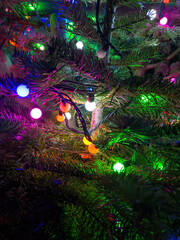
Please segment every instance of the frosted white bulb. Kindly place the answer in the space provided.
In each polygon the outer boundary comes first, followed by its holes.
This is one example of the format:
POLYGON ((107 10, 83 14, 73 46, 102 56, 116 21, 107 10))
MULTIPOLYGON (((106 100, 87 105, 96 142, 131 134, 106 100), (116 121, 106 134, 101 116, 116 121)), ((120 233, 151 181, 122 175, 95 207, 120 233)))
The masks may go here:
POLYGON ((69 121, 71 118, 71 113, 68 112, 64 114, 69 121))
POLYGON ((83 49, 84 44, 80 41, 79 40, 76 44, 77 49, 83 49))
POLYGON ((105 52, 102 48, 98 50, 97 49, 96 55, 100 58, 104 58, 106 55, 106 50, 105 52))
POLYGON ((22 97, 27 97, 29 94, 29 87, 28 89, 26 85, 20 85, 18 86, 16 91, 19 96, 22 97))
POLYGON ((161 26, 165 26, 167 24, 168 20, 166 17, 164 17, 160 19, 159 23, 161 26))
POLYGON ((33 108, 30 113, 31 117, 35 119, 39 119, 42 115, 42 111, 38 108, 33 108))
POLYGON ((150 20, 154 20, 152 19, 156 18, 157 13, 155 9, 152 9, 148 10, 147 14, 150 18, 150 20))
POLYGON ((95 110, 96 106, 96 103, 95 102, 91 102, 87 101, 85 104, 85 108, 89 111, 91 111, 95 110))

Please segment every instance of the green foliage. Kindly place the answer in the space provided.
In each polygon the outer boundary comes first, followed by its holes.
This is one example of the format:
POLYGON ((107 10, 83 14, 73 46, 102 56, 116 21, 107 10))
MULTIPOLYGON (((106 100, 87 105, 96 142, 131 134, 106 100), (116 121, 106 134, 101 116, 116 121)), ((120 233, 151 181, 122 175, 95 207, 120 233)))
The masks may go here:
MULTIPOLYGON (((0 78, 0 157, 0 187, 1 239, 57 240, 61 239, 90 240, 158 240, 169 239, 170 233, 178 238, 180 233, 179 225, 180 205, 179 179, 180 163, 179 104, 180 94, 177 73, 173 70, 173 77, 177 77, 177 84, 169 83, 172 76, 170 65, 175 64, 177 68, 177 54, 179 27, 165 28, 154 26, 155 22, 148 23, 145 11, 141 11, 137 0, 116 2, 132 9, 126 17, 116 15, 111 35, 111 42, 122 54, 120 58, 112 49, 105 59, 98 59, 95 51, 103 46, 104 42, 97 30, 96 20, 86 13, 83 2, 88 6, 89 2, 77 0, 75 4, 71 1, 45 1, 38 4, 33 2, 20 4, 16 0, 12 1, 3 0, 3 5, 11 6, 12 12, 3 12, 0 22, 1 50, 9 54, 13 64, 20 72, 16 73, 20 78, 6 75, 0 78), (91 114, 84 111, 84 102, 87 100, 90 86, 95 92, 95 100, 104 107, 104 116, 119 109, 105 121, 95 142, 100 150, 96 155, 89 154, 82 142, 82 136, 68 130, 64 123, 57 123, 55 117, 59 110, 59 97, 52 91, 54 88, 68 94, 79 106, 89 128, 91 124, 91 114), (16 97, 16 85, 24 81, 24 75, 31 89, 30 97, 23 99, 16 97), (43 111, 43 118, 38 120, 31 119, 29 112, 32 105, 39 105, 43 111), (114 172, 113 166, 118 162, 124 165, 124 172, 114 172), (36 43, 41 43, 46 47, 41 51, 30 51, 36 43), (76 49, 76 43, 79 39, 85 43, 83 50, 76 49), (159 69, 162 62, 169 69, 165 75, 159 69), (50 18, 50 27, 44 25, 41 16, 50 18), (25 30, 28 25, 33 28, 32 35, 25 30), (10 45, 9 39, 15 41, 17 49, 10 45), (146 69, 148 71, 138 75, 138 71, 146 69), (164 112, 172 113, 167 117, 164 112), (134 75, 127 66, 131 66, 134 75), (139 14, 133 13, 135 8, 139 14), (55 15, 58 10, 61 15, 55 15)), ((105 18, 100 18, 100 28, 106 25, 105 18)))

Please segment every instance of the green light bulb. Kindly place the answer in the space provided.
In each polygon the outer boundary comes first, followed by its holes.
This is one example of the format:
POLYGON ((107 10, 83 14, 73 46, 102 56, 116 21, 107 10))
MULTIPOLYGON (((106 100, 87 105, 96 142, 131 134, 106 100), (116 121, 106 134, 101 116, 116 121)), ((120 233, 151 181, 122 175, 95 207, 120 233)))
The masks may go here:
MULTIPOLYGON (((33 46, 37 48, 42 51, 45 50, 45 46, 43 44, 39 43, 35 43, 33 46)), ((35 49, 35 48, 34 47, 34 49, 35 49)))
POLYGON ((30 4, 28 5, 29 7, 29 9, 34 10, 36 9, 30 4))
POLYGON ((120 163, 116 163, 113 168, 115 170, 113 171, 119 172, 119 173, 124 171, 125 169, 124 165, 120 163))
POLYGON ((159 162, 160 163, 157 163, 156 167, 161 170, 163 170, 163 164, 159 162))

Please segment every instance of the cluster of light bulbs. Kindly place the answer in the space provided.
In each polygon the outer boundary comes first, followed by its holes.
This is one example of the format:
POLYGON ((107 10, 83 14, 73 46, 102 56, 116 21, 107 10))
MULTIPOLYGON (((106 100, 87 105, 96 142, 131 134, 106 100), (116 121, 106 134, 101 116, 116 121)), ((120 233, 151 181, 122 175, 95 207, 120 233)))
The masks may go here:
POLYGON ((99 150, 99 149, 95 147, 95 146, 92 142, 88 141, 86 137, 83 137, 83 143, 88 146, 88 151, 92 154, 96 154, 99 150))
MULTIPOLYGON (((18 86, 16 90, 16 91, 18 95, 18 96, 23 97, 27 97, 29 95, 30 91, 28 87, 26 85, 22 84, 18 86)), ((42 114, 42 113, 41 109, 37 108, 33 108, 30 112, 30 114, 33 119, 37 119, 41 118, 42 114)))
MULTIPOLYGON (((156 18, 157 17, 157 13, 155 9, 152 9, 148 10, 147 14, 150 18, 150 20, 152 20, 156 18)), ((159 25, 163 26, 167 26, 166 25, 168 22, 168 18, 166 17, 162 17, 159 21, 159 25)))

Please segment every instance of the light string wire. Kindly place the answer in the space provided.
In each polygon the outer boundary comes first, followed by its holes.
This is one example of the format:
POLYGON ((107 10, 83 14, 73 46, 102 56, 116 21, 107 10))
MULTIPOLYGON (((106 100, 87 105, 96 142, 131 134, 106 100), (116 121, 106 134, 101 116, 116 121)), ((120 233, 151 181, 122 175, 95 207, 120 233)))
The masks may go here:
MULTIPOLYGON (((119 50, 113 45, 103 33, 101 30, 99 22, 99 12, 100 0, 97 0, 96 7, 96 22, 98 33, 99 33, 102 40, 102 42, 106 42, 108 46, 110 46, 117 54, 118 55, 122 58, 123 58, 123 56, 119 50)), ((134 75, 131 68, 128 65, 127 67, 131 75, 131 77, 135 78, 134 77, 134 75)))
POLYGON ((84 131, 84 133, 85 137, 89 140, 88 141, 92 142, 92 140, 89 132, 87 128, 86 123, 79 108, 77 106, 67 94, 60 92, 57 90, 53 88, 51 88, 51 91, 57 94, 61 100, 62 101, 70 104, 74 108, 78 115, 78 117, 81 123, 83 129, 83 132, 75 129, 70 127, 68 123, 68 120, 65 115, 65 120, 67 128, 77 133, 79 133, 83 134, 84 131), (66 97, 68 98, 65 98, 66 97))
POLYGON ((86 123, 84 119, 80 110, 68 95, 64 93, 60 92, 57 90, 53 88, 51 88, 51 91, 57 94, 61 101, 66 102, 73 106, 73 107, 77 113, 83 129, 83 131, 81 131, 77 129, 71 128, 69 125, 68 120, 65 114, 65 121, 67 128, 74 132, 79 134, 83 134, 84 132, 84 135, 87 139, 88 141, 93 142, 93 139, 92 141, 91 136, 92 132, 99 128, 100 125, 108 118, 112 116, 120 109, 122 109, 126 107, 131 103, 132 99, 132 97, 129 102, 125 104, 121 107, 119 107, 112 112, 106 115, 95 127, 90 130, 87 129, 86 123), (68 98, 65 98, 66 97, 68 98))
MULTIPOLYGON (((118 55, 122 58, 123 58, 123 56, 119 50, 113 45, 103 33, 101 30, 99 22, 99 14, 100 0, 97 0, 96 5, 96 22, 98 33, 99 33, 103 43, 105 41, 107 45, 111 47, 117 54, 118 55)), ((110 104, 111 104, 114 97, 116 93, 120 88, 121 84, 119 84, 119 85, 115 92, 113 93, 110 104)), ((134 75, 132 70, 131 67, 127 66, 128 69, 132 78, 134 79, 134 75)))

